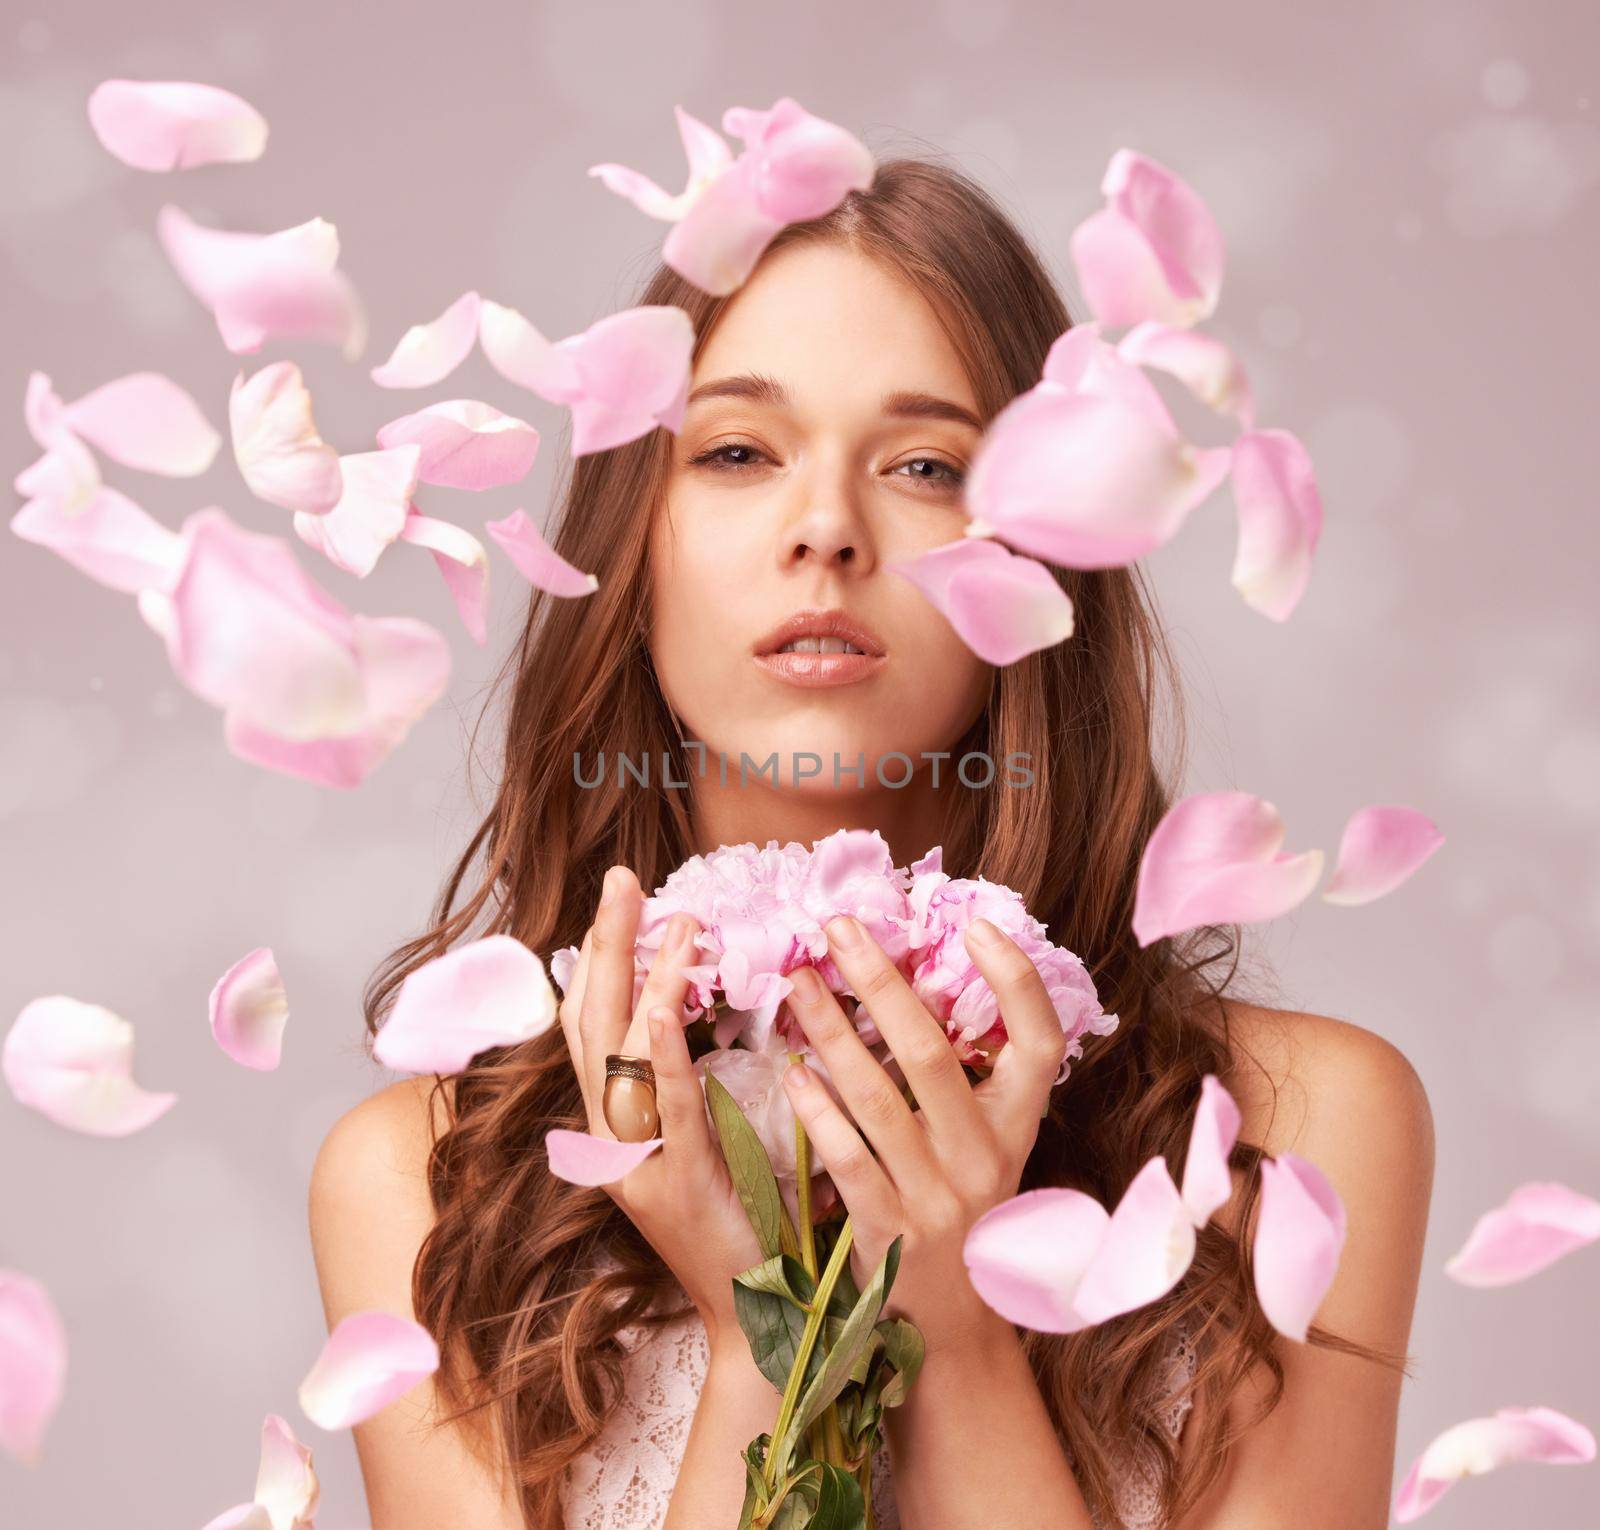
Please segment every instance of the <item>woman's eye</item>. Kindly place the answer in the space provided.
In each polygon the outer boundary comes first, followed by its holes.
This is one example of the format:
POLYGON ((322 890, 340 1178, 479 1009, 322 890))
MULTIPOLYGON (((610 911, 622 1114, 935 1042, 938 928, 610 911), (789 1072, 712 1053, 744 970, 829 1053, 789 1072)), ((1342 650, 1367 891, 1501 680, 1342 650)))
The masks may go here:
POLYGON ((930 467, 934 473, 914 472, 907 476, 937 488, 960 486, 963 480, 963 474, 951 465, 935 458, 917 458, 900 465, 894 472, 898 472, 903 468, 930 467))
POLYGON ((735 469, 751 466, 749 461, 728 461, 723 454, 734 452, 742 452, 758 457, 763 455, 758 449, 743 443, 728 443, 708 449, 691 459, 695 465, 706 465, 716 469, 735 469))
MULTIPOLYGON (((939 459, 929 457, 912 459, 891 470, 934 488, 958 488, 965 478, 960 470, 939 459), (917 470, 905 474, 904 469, 917 470)), ((718 471, 737 470, 755 465, 755 460, 766 456, 759 449, 744 443, 726 443, 709 449, 691 458, 692 464, 706 466, 718 471), (728 455, 734 453, 745 454, 743 459, 735 460, 728 455)))

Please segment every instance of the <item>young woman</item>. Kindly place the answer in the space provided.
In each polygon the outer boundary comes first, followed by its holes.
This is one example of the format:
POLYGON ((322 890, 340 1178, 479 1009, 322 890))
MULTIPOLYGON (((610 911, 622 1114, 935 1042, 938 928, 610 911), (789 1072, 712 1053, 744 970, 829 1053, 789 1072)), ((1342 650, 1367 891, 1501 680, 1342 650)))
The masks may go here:
POLYGON ((367 1307, 412 1314, 438 1337, 446 1359, 437 1377, 354 1430, 376 1530, 586 1526, 732 1527, 744 1492, 741 1448, 774 1422, 778 1403, 731 1315, 730 1277, 760 1256, 710 1142, 683 1028, 649 1029, 649 1009, 680 1004, 686 944, 666 949, 635 1009, 630 950, 641 901, 682 860, 726 842, 810 842, 842 827, 877 828, 901 865, 942 844, 946 871, 1005 882, 1088 967, 1116 1027, 1049 1089, 1061 1054, 1031 961, 1007 939, 968 948, 994 983, 1017 1056, 981 1086, 934 1055, 935 1024, 872 943, 847 947, 848 923, 828 927, 835 961, 916 1043, 899 1061, 917 1086, 915 1115, 827 996, 793 1003, 828 1085, 790 1094, 857 1229, 858 1280, 897 1233, 906 1241, 889 1305, 924 1331, 927 1362, 872 1468, 874 1522, 923 1530, 1164 1525, 1189 1530, 1378 1530, 1387 1523, 1396 1418, 1432 1181, 1432 1118, 1417 1076, 1397 1049, 1360 1026, 1225 994, 1238 972, 1238 930, 1211 928, 1139 949, 1129 928, 1138 861, 1182 768, 1181 727, 1158 767, 1158 689, 1174 701, 1173 666, 1136 570, 1058 573, 1078 615, 1072 638, 1002 669, 980 662, 915 586, 884 566, 962 535, 962 479, 987 419, 1033 382, 1069 315, 1029 245, 980 187, 939 163, 896 159, 829 216, 784 230, 739 292, 714 300, 661 267, 639 299, 686 309, 698 337, 684 427, 575 461, 552 544, 600 585, 584 600, 533 595, 511 682, 496 801, 441 892, 432 930, 394 953, 368 989, 367 1024, 375 1031, 406 972, 467 937, 508 930, 543 955, 581 944, 557 1033, 481 1055, 456 1078, 391 1084, 335 1123, 313 1170, 310 1219, 327 1320, 367 1307), (1155 1153, 1178 1173, 1205 1074, 1219 1075, 1243 1109, 1234 1201, 1201 1233, 1194 1265, 1167 1298, 1070 1337, 1015 1329, 976 1300, 960 1256, 967 1226, 1018 1189, 1068 1184, 1111 1204, 1155 1153), (1350 1228, 1339 1271, 1306 1345, 1278 1338, 1254 1300, 1249 1255, 1259 1157, 1289 1150, 1317 1162, 1345 1200, 1350 1228), (606 1053, 651 1057, 666 1146, 617 1185, 582 1190, 549 1174, 541 1144, 552 1125, 610 1134, 600 1106, 606 1053), (838 615, 865 657, 775 657, 797 612, 838 615), (670 780, 617 784, 616 756, 674 761, 670 780), (787 762, 807 752, 867 769, 795 780, 787 762), (969 789, 951 767, 970 751, 997 762, 993 784, 969 789), (876 764, 898 752, 921 764, 903 787, 881 785, 876 764), (737 772, 777 753, 782 779, 737 772), (1032 784, 1007 785, 1013 756, 1026 757, 1032 784))

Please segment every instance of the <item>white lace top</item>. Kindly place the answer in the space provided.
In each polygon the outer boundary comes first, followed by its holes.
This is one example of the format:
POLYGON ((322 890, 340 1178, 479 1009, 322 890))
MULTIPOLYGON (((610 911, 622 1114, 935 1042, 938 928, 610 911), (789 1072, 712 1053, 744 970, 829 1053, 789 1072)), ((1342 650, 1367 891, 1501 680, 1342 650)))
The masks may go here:
MULTIPOLYGON (((571 1464, 563 1488, 565 1530, 658 1530, 664 1521, 709 1363, 707 1334, 698 1314, 692 1312, 651 1332, 638 1325, 619 1330, 618 1339, 626 1351, 624 1392, 595 1445, 571 1464)), ((1158 1495, 1149 1467, 1125 1447, 1118 1451, 1117 1519, 1111 1526, 1096 1518, 1097 1530, 1152 1530, 1158 1520, 1158 1495)), ((1193 1374, 1195 1359, 1189 1335, 1179 1330, 1172 1343, 1161 1422, 1175 1441, 1180 1435, 1191 1401, 1174 1395, 1193 1374)), ((900 1524, 891 1482, 887 1444, 873 1457, 872 1498, 877 1530, 899 1530, 900 1524)))

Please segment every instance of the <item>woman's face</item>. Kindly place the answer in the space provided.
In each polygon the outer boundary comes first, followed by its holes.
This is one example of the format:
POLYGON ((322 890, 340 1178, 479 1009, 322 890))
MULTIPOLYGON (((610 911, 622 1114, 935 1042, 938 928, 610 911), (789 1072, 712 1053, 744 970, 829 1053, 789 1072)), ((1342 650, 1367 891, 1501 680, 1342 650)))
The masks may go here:
MULTIPOLYGON (((881 791, 874 771, 897 784, 909 769, 896 750, 925 772, 924 754, 949 749, 981 711, 992 675, 915 585, 884 565, 959 539, 963 533, 962 481, 981 434, 977 403, 958 357, 926 299, 868 257, 834 244, 799 244, 769 256, 724 312, 697 360, 663 506, 651 529, 652 657, 664 692, 690 737, 706 744, 708 773, 724 754, 732 783, 743 752, 756 768, 776 753, 779 784, 813 794, 871 799, 881 791), (762 657, 775 626, 800 611, 841 611, 864 628, 880 654, 864 659, 762 657), (821 774, 794 782, 791 758, 808 753, 822 757, 821 774), (842 773, 865 755, 865 777, 842 773)), ((955 760, 940 762, 940 786, 952 781, 955 760)))

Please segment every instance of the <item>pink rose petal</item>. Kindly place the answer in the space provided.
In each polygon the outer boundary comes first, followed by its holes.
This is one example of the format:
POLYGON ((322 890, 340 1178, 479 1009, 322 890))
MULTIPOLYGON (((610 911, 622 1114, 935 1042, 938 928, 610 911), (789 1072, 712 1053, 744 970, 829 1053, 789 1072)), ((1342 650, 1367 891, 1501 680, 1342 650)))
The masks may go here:
POLYGON ((1448 1428, 1431 1442, 1412 1465, 1394 1498, 1393 1515, 1398 1524, 1411 1523, 1429 1510, 1458 1481, 1516 1463, 1581 1464, 1596 1459, 1596 1440, 1587 1427, 1552 1408, 1503 1408, 1490 1417, 1472 1419, 1448 1428))
POLYGON ((1529 1182, 1518 1187, 1503 1204, 1479 1216, 1463 1247, 1444 1265, 1445 1274, 1465 1285, 1477 1287, 1504 1286, 1533 1276, 1574 1250, 1600 1241, 1600 1202, 1556 1182, 1529 1182))
POLYGON ((265 367, 246 380, 243 371, 235 378, 230 397, 230 422, 234 457, 246 484, 257 497, 285 509, 318 516, 334 509, 343 491, 339 453, 322 440, 312 417, 312 401, 296 363, 284 360, 265 367))
POLYGON ((341 497, 332 509, 321 515, 295 512, 293 528, 303 541, 325 555, 336 566, 360 579, 370 574, 385 549, 401 534, 418 481, 419 446, 403 445, 391 449, 340 456, 341 497))
POLYGON ((236 1506, 206 1523, 202 1530, 276 1530, 270 1511, 263 1505, 253 1501, 236 1506))
POLYGON ((1102 1322, 1157 1300, 1173 1288, 1192 1263, 1196 1242, 1195 1226, 1162 1157, 1149 1160, 1131 1182, 1111 1216, 1105 1235, 1084 1273, 1074 1297, 1074 1307, 1091 1323, 1102 1322))
POLYGON ((419 447, 418 477, 423 483, 478 492, 522 480, 532 468, 537 454, 540 436, 534 427, 491 406, 473 399, 442 401, 388 423, 378 431, 378 444, 386 449, 413 443, 419 447))
POLYGON ((35 999, 24 1006, 7 1035, 0 1057, 0 1069, 17 1102, 35 1109, 60 1126, 93 1136, 124 1137, 153 1123, 176 1102, 176 1094, 148 1092, 132 1080, 134 1027, 105 1008, 59 994, 35 999))
POLYGON ((1330 1183, 1313 1163, 1286 1152, 1273 1160, 1262 1160, 1260 1206, 1253 1246, 1256 1292, 1267 1319, 1281 1334, 1304 1343, 1310 1323, 1334 1279, 1347 1230, 1345 1207, 1330 1183))
POLYGON ((1291 432, 1275 430, 1247 430, 1237 438, 1232 449, 1231 476, 1238 523, 1238 537, 1231 581, 1249 606, 1274 620, 1285 621, 1297 605, 1309 581, 1311 562, 1322 531, 1323 507, 1308 454, 1291 432))
POLYGON ((268 1414, 263 1424, 255 1502, 269 1510, 273 1530, 311 1530, 320 1497, 320 1486, 313 1464, 313 1451, 298 1440, 286 1420, 275 1414, 268 1414))
POLYGON ((214 1040, 231 1059, 249 1068, 264 1071, 276 1070, 281 1059, 282 1038, 288 1015, 287 993, 270 947, 258 947, 236 962, 218 979, 209 996, 209 1017, 214 1040))
POLYGON ((1255 426, 1255 405, 1250 384, 1237 355, 1220 340, 1192 329, 1150 321, 1135 325, 1117 344, 1116 351, 1124 360, 1167 372, 1182 381, 1200 400, 1221 414, 1233 416, 1244 430, 1255 426))
POLYGON ((299 1389, 299 1403, 307 1418, 325 1430, 344 1429, 371 1417, 437 1371, 441 1357, 436 1342, 425 1328, 410 1320, 377 1310, 350 1313, 337 1324, 299 1389))
POLYGON ((625 197, 650 217, 674 221, 683 217, 701 192, 733 162, 734 156, 727 144, 713 129, 675 104, 674 112, 689 167, 685 191, 673 196, 643 174, 613 163, 596 164, 587 171, 589 175, 598 177, 607 188, 625 197))
POLYGON ((1335 871, 1320 896, 1327 902, 1343 905, 1360 905, 1379 899, 1409 878, 1445 841, 1435 822, 1416 810, 1400 805, 1373 805, 1359 810, 1348 820, 1343 831, 1335 871))
POLYGON ((506 934, 494 934, 455 948, 413 970, 403 982, 388 1019, 378 1033, 372 1055, 387 1067, 415 1074, 460 1072, 477 1054, 491 1047, 514 1045, 542 1034, 557 1021, 557 1000, 540 957, 520 941, 506 934))
POLYGON ((480 297, 476 291, 468 291, 452 303, 434 320, 409 327, 387 361, 371 371, 372 380, 385 388, 422 388, 441 382, 464 361, 477 341, 480 317, 480 297))
POLYGON ((222 440, 189 392, 161 373, 139 371, 107 382, 65 407, 62 418, 68 428, 119 463, 142 471, 189 478, 203 473, 211 466, 222 440))
POLYGON ((553 402, 565 402, 582 391, 576 359, 570 345, 558 344, 545 338, 518 310, 484 299, 481 304, 479 338, 482 350, 493 367, 507 379, 553 402))
POLYGON ((67 1340, 63 1322, 45 1287, 36 1280, 14 1270, 0 1269, 0 1447, 27 1465, 38 1465, 45 1435, 63 1397, 67 1362, 67 1340))
POLYGON ((1021 1192, 981 1215, 968 1231, 962 1254, 973 1287, 985 1303, 1008 1320, 1042 1332, 1072 1333, 1091 1325, 1074 1307, 1072 1297, 1104 1238, 1110 1219, 1103 1206, 1089 1195, 1073 1189, 1050 1187, 1021 1192))
POLYGON ((1150 836, 1140 865, 1132 927, 1141 946, 1201 925, 1256 922, 1276 918, 1306 899, 1320 875, 1323 857, 1319 849, 1292 855, 1280 851, 1285 826, 1272 803, 1243 791, 1190 794, 1171 807, 1150 836))
POLYGON ((552 1128, 545 1135, 545 1145, 550 1173, 572 1184, 595 1186, 612 1183, 622 1178, 663 1144, 664 1139, 658 1137, 638 1142, 623 1142, 563 1128, 552 1128))
POLYGON ((66 511, 62 502, 46 497, 32 499, 13 516, 9 526, 18 537, 49 549, 90 577, 115 590, 133 593, 150 586, 169 591, 181 571, 187 548, 182 537, 159 523, 135 503, 110 486, 101 486, 90 502, 76 514, 66 511))
POLYGON ((1182 1180, 1182 1198, 1196 1227, 1202 1227, 1215 1212, 1231 1198, 1234 1189, 1227 1159, 1238 1138, 1242 1118, 1237 1104, 1215 1075, 1207 1074, 1202 1081, 1201 1097, 1192 1129, 1182 1180))
POLYGON ((430 551, 469 634, 480 647, 487 641, 486 625, 489 575, 487 554, 481 542, 465 529, 422 514, 412 505, 402 526, 400 539, 425 547, 430 551))
POLYGON ((259 159, 267 143, 268 126, 264 117, 246 101, 230 91, 203 83, 109 79, 97 86, 88 99, 88 117, 97 138, 112 155, 125 164, 145 171, 164 172, 220 163, 245 163, 259 159))
POLYGON ((535 523, 519 508, 501 520, 486 522, 485 529, 529 582, 539 589, 564 598, 576 598, 592 593, 598 586, 598 576, 579 571, 551 549, 535 523))

